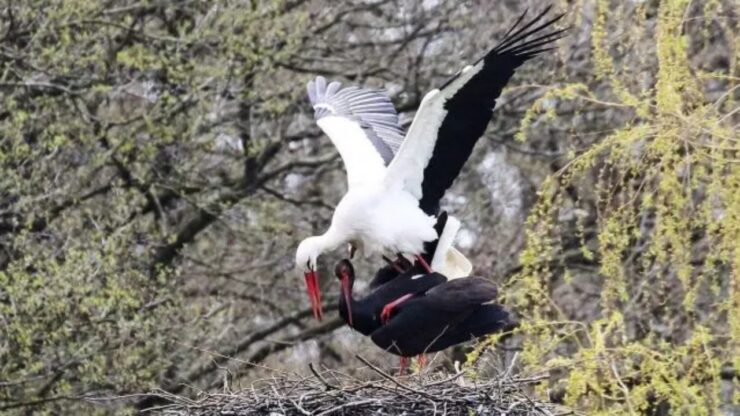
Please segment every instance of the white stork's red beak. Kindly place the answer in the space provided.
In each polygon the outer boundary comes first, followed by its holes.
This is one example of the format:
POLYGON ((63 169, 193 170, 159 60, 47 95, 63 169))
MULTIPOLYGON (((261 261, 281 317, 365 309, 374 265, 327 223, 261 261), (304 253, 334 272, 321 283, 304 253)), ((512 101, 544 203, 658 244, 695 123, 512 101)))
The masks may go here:
POLYGON ((307 288, 307 290, 311 304, 314 316, 317 320, 321 321, 323 317, 323 310, 321 300, 321 295, 320 290, 318 284, 318 276, 317 272, 313 270, 308 271, 304 272, 304 276, 307 288))

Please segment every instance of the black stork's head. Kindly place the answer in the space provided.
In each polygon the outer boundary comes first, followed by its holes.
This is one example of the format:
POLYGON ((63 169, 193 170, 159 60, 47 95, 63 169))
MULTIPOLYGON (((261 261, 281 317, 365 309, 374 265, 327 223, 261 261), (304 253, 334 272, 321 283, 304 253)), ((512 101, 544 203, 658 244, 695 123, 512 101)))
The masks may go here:
POLYGON ((352 302, 352 290, 355 278, 354 269, 352 263, 347 259, 342 259, 335 267, 335 275, 340 280, 342 289, 342 295, 347 309, 348 323, 350 327, 353 327, 353 318, 351 306, 352 302))

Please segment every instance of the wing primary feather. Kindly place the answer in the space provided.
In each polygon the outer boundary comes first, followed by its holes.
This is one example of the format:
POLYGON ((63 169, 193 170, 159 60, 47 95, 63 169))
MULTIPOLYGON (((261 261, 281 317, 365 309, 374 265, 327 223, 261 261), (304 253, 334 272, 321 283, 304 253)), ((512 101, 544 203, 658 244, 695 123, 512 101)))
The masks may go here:
MULTIPOLYGON (((521 38, 521 34, 529 29, 533 25, 537 23, 545 14, 547 14, 552 7, 552 5, 548 5, 544 10, 523 26, 512 33, 507 33, 502 40, 494 49, 499 50, 503 49, 505 44, 509 43, 509 41, 517 38, 521 38)), ((516 27, 522 21, 525 14, 526 14, 526 9, 523 15, 516 21, 512 28, 516 27)), ((528 35, 524 35, 525 38, 528 35)))
POLYGON ((532 40, 528 40, 524 43, 518 44, 516 43, 521 41, 525 38, 546 28, 548 26, 544 26, 533 31, 529 32, 521 38, 513 42, 506 45, 504 49, 496 49, 496 53, 503 55, 508 53, 517 54, 517 50, 530 44, 550 37, 550 42, 558 39, 562 37, 561 34, 567 30, 567 28, 559 30, 554 32, 548 33, 532 40))
MULTIPOLYGON (((524 54, 527 47, 533 42, 550 38, 550 42, 561 38, 563 33, 569 29, 567 28, 558 30, 554 32, 546 34, 538 38, 531 40, 519 45, 514 46, 513 45, 530 35, 539 31, 553 24, 562 18, 564 14, 557 15, 549 21, 523 34, 521 34, 539 21, 553 6, 551 4, 529 22, 522 27, 514 31, 527 15, 528 8, 522 13, 504 35, 502 40, 486 54, 474 62, 473 67, 486 59, 507 53, 512 53, 516 55, 524 54), (512 49, 506 49, 512 46, 512 49)), ((439 90, 444 89, 462 74, 461 69, 440 85, 439 90)), ((542 51, 549 50, 544 48, 542 51)))
POLYGON ((529 59, 542 53, 556 49, 558 48, 554 47, 551 47, 549 48, 545 48, 539 49, 532 51, 530 51, 525 54, 519 55, 520 56, 529 59))
POLYGON ((547 29, 562 18, 563 14, 551 17, 546 15, 554 8, 550 5, 531 19, 527 19, 527 12, 522 13, 508 29, 500 42, 483 56, 476 60, 472 70, 458 72, 424 99, 401 148, 391 164, 387 176, 390 184, 399 184, 420 199, 420 208, 429 215, 438 213, 440 200, 459 173, 472 152, 476 142, 484 133, 501 92, 519 66, 540 53, 553 49, 549 45, 563 36, 567 29, 547 29))
POLYGON ((517 56, 521 55, 528 54, 530 50, 534 50, 541 46, 549 44, 561 38, 563 34, 568 29, 563 29, 529 40, 525 43, 518 45, 514 48, 510 49, 503 53, 510 53, 517 56))
MULTIPOLYGON (((525 8, 524 12, 523 12, 511 26, 503 36, 503 37, 502 41, 506 39, 511 33, 523 20, 528 12, 528 8, 525 8)), ((501 43, 500 41, 499 44, 501 43)))
POLYGON ((316 78, 316 88, 317 96, 324 96, 326 91, 326 80, 324 77, 320 76, 316 78))
MULTIPOLYGON (((544 29, 548 27, 556 22, 562 18, 565 14, 560 14, 552 19, 532 29, 522 33, 521 30, 516 33, 518 34, 513 34, 510 39, 504 39, 504 42, 495 48, 496 51, 501 54, 508 52, 507 49, 511 46, 527 37, 544 29)), ((537 22, 537 19, 541 18, 542 14, 531 22, 526 25, 521 29, 528 28, 533 24, 537 22)))
POLYGON ((326 96, 331 96, 335 94, 339 89, 342 85, 338 82, 335 81, 330 83, 327 87, 326 92, 325 91, 326 96))
POLYGON ((315 82, 311 79, 307 84, 307 92, 309 97, 309 101, 310 101, 312 105, 317 101, 316 91, 315 82))
MULTIPOLYGON (((356 86, 348 86, 343 88, 340 82, 334 81, 327 84, 327 80, 322 76, 317 76, 314 80, 307 82, 307 90, 309 98, 314 109, 314 117, 317 122, 328 116, 335 116, 344 119, 362 129, 361 134, 354 134, 355 140, 361 140, 362 135, 373 147, 367 149, 364 144, 360 142, 347 143, 342 146, 345 156, 356 147, 362 147, 365 151, 374 149, 381 157, 384 165, 390 163, 403 140, 404 132, 395 109, 391 101, 381 90, 360 88, 356 86)), ((319 125, 330 137, 335 145, 340 141, 344 142, 350 133, 345 133, 340 130, 337 123, 330 125, 320 123, 319 125), (327 128, 336 136, 332 137, 327 128)), ((351 129, 350 125, 345 122, 344 126, 351 129)))

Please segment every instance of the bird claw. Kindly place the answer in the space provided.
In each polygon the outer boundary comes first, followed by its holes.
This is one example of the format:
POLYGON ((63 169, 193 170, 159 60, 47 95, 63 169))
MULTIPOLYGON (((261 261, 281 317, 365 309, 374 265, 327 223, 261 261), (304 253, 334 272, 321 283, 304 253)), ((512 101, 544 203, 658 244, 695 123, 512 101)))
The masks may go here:
POLYGON ((404 375, 409 366, 409 364, 410 358, 405 356, 401 356, 400 361, 399 371, 398 376, 404 375))
POLYGON ((422 354, 418 356, 417 355, 416 360, 417 366, 419 371, 421 371, 425 366, 427 362, 427 359, 425 354, 422 354))

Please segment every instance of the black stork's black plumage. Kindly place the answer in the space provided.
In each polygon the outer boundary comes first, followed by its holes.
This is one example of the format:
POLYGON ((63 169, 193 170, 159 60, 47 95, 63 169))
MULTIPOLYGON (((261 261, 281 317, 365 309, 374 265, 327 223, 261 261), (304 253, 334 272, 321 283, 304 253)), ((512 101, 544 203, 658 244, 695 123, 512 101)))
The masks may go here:
POLYGON ((349 260, 341 260, 334 271, 342 283, 343 293, 339 302, 340 316, 357 331, 370 336, 374 343, 387 351, 405 358, 438 351, 479 337, 512 327, 513 322, 509 314, 502 306, 488 303, 495 299, 497 292, 496 285, 485 279, 474 277, 462 278, 448 281, 444 276, 434 273, 417 276, 402 275, 382 285, 361 300, 355 300, 351 293, 355 278, 353 266, 349 260))
MULTIPOLYGON (((344 279, 336 272, 342 283, 342 296, 340 300, 340 314, 348 325, 364 335, 369 335, 380 323, 380 318, 390 313, 394 307, 411 296, 422 294, 433 287, 447 281, 448 277, 438 273, 427 273, 426 267, 418 262, 412 263, 407 259, 399 254, 396 260, 384 257, 388 265, 381 267, 376 273, 369 286, 374 294, 352 304, 350 300, 352 289, 348 279, 344 279)), ((429 265, 432 261, 448 221, 448 214, 443 211, 438 217, 434 227, 439 239, 425 243, 425 252, 420 257, 429 265)), ((448 246, 442 246, 441 251, 447 250, 448 246)))
MULTIPOLYGON (((342 286, 342 292, 339 309, 340 315, 350 327, 367 336, 380 326, 382 320, 391 314, 393 308, 411 297, 421 295, 431 288, 447 281, 448 277, 438 273, 427 273, 424 266, 418 262, 412 263, 401 255, 395 260, 385 259, 389 264, 379 269, 369 286, 373 293, 360 300, 352 301, 352 286, 354 282, 354 268, 348 260, 339 263, 335 269, 336 276, 340 279, 342 286), (349 267, 349 273, 341 273, 341 267, 349 267)), ((447 225, 449 217, 447 213, 443 211, 438 217, 434 227, 439 239, 425 243, 425 252, 422 256, 425 262, 430 263, 437 252, 438 245, 447 225)), ((439 249, 443 251, 448 249, 444 246, 439 249)))
POLYGON ((512 327, 513 323, 509 313, 500 305, 491 303, 497 295, 496 285, 488 280, 477 277, 466 277, 445 282, 429 290, 422 296, 415 296, 395 307, 386 323, 370 335, 375 344, 391 353, 405 357, 410 357, 442 350, 446 348, 512 327))
POLYGON ((408 295, 423 295, 426 291, 447 281, 446 277, 438 273, 422 274, 426 273, 417 265, 406 271, 397 275, 378 286, 367 296, 358 300, 354 299, 352 292, 355 279, 354 269, 350 261, 345 259, 339 262, 335 268, 335 274, 341 280, 342 292, 339 301, 339 314, 346 323, 355 330, 365 335, 370 335, 382 325, 381 318, 385 314, 390 313, 398 304, 392 303, 408 295))

